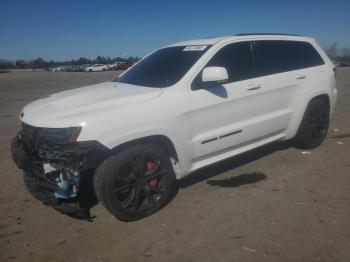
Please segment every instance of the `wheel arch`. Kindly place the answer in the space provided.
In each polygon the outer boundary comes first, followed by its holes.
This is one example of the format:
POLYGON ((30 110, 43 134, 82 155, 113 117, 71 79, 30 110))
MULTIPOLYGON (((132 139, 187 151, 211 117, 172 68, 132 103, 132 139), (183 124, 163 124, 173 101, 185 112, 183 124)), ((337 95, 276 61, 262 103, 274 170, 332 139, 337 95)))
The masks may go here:
POLYGON ((320 145, 324 139, 326 133, 329 126, 330 115, 331 109, 331 102, 330 98, 328 94, 318 94, 318 95, 311 97, 306 105, 301 118, 299 122, 298 128, 293 140, 293 143, 297 148, 302 149, 312 149, 320 145), (306 139, 305 136, 310 132, 306 131, 308 127, 307 122, 309 118, 310 114, 309 116, 308 110, 312 108, 312 102, 316 102, 319 103, 322 101, 321 106, 322 104, 324 108, 328 107, 328 114, 329 116, 327 122, 323 122, 328 124, 327 125, 327 126, 324 133, 320 135, 320 137, 317 136, 309 138, 311 137, 306 136, 306 139))
POLYGON ((111 154, 114 155, 118 153, 131 146, 136 145, 142 143, 150 143, 155 144, 159 146, 168 153, 171 159, 172 164, 177 178, 179 178, 180 174, 179 167, 180 162, 178 153, 174 144, 170 138, 168 136, 160 134, 154 134, 156 135, 151 135, 138 138, 124 142, 118 145, 117 145, 110 150, 111 154))
POLYGON ((325 101, 329 107, 329 109, 331 112, 330 108, 331 104, 330 103, 330 98, 329 94, 325 93, 319 93, 309 97, 306 102, 301 113, 299 117, 298 124, 298 130, 299 128, 301 123, 307 109, 310 103, 315 100, 319 99, 325 101))
POLYGON ((313 101, 319 99, 327 103, 328 106, 330 111, 331 111, 331 102, 329 94, 325 93, 321 93, 311 97, 308 101, 304 109, 304 114, 306 110, 311 101, 313 101))
POLYGON ((324 101, 328 104, 330 113, 331 115, 331 101, 330 96, 328 93, 324 92, 319 92, 321 93, 314 94, 310 96, 304 100, 302 106, 299 106, 299 109, 295 112, 295 116, 290 124, 291 130, 288 134, 287 139, 291 139, 295 137, 296 136, 303 119, 304 116, 310 102, 317 99, 320 99, 324 101))

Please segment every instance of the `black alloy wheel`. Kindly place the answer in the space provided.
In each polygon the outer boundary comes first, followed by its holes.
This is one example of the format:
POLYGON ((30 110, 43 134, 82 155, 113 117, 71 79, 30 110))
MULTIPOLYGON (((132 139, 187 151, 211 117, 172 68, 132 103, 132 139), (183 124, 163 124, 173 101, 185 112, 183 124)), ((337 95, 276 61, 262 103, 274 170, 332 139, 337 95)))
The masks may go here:
POLYGON ((119 219, 125 221, 133 221, 149 215, 161 208, 168 200, 173 188, 175 178, 170 159, 166 152, 159 146, 152 144, 143 144, 128 148, 116 155, 109 158, 103 162, 96 172, 94 181, 95 193, 102 204, 113 214, 119 219))

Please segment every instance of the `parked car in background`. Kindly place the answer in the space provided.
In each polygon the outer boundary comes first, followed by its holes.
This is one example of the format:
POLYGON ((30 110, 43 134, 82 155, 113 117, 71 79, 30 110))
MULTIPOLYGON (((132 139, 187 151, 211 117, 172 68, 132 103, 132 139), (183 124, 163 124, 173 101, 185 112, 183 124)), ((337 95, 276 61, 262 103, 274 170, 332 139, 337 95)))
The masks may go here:
POLYGON ((64 67, 56 67, 51 70, 53 72, 60 72, 64 71, 63 68, 64 67))
POLYGON ((126 70, 133 65, 133 62, 121 62, 119 63, 115 66, 114 70, 126 70))
POLYGON ((74 70, 74 66, 70 65, 67 65, 63 67, 63 71, 66 72, 73 72, 74 70))
POLYGON ((77 67, 79 72, 84 72, 86 67, 91 66, 87 64, 83 64, 85 65, 78 65, 77 67))
POLYGON ((115 62, 114 64, 110 65, 108 65, 109 69, 112 70, 125 70, 132 66, 133 64, 133 62, 115 62))
POLYGON ((80 69, 79 65, 72 65, 71 68, 71 72, 79 72, 80 70, 80 69))
POLYGON ((95 64, 97 65, 93 65, 91 66, 85 67, 84 71, 87 72, 93 72, 106 71, 108 70, 108 66, 107 65, 99 64, 95 64))
POLYGON ((116 65, 116 63, 112 64, 108 64, 107 66, 109 71, 110 70, 114 70, 114 68, 116 65))
POLYGON ((349 67, 350 66, 350 62, 341 62, 339 66, 342 67, 349 67))
POLYGON ((122 63, 124 62, 115 62, 115 63, 108 66, 110 70, 117 70, 117 67, 122 63))

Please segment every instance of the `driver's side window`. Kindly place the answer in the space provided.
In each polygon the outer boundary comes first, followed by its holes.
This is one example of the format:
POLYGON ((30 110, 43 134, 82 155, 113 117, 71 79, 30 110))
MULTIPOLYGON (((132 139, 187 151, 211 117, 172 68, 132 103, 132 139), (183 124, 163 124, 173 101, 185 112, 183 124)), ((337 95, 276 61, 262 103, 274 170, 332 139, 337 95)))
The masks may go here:
MULTIPOLYGON (((254 77, 254 65, 251 44, 251 42, 239 42, 237 43, 229 44, 220 49, 210 60, 205 67, 214 66, 225 67, 228 73, 228 83, 233 82, 249 79, 254 77)), ((192 89, 194 90, 211 87, 205 84, 201 81, 202 70, 194 80, 192 84, 192 89)))

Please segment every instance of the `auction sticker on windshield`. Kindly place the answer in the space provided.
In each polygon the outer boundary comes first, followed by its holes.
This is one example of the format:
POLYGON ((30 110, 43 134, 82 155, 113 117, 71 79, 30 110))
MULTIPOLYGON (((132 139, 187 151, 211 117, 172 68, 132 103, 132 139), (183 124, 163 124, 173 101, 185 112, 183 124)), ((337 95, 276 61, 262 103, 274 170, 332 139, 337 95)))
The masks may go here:
POLYGON ((204 46, 202 45, 200 46, 187 46, 182 50, 185 51, 201 51, 206 50, 204 49, 208 46, 204 45, 204 46))

